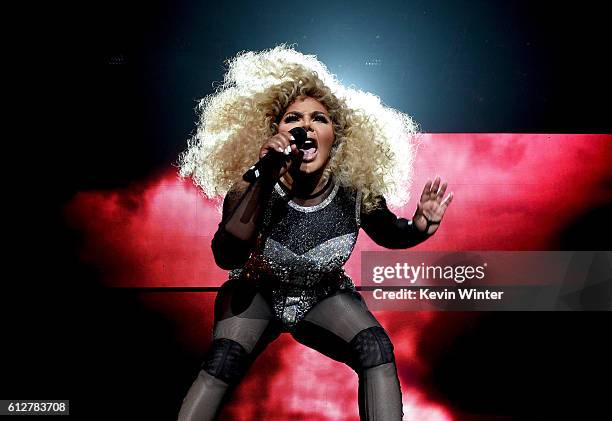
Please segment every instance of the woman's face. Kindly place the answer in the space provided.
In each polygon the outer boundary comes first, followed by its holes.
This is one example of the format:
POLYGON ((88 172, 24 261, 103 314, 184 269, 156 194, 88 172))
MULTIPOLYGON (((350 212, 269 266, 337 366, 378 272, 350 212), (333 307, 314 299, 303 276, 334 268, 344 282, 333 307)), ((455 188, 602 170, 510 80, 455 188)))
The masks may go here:
POLYGON ((333 124, 326 108, 318 101, 310 97, 300 97, 295 100, 287 109, 281 119, 279 125, 279 131, 288 131, 296 127, 303 127, 307 132, 307 136, 313 143, 305 143, 304 148, 304 155, 299 170, 305 173, 312 173, 325 167, 329 159, 334 138, 333 124))

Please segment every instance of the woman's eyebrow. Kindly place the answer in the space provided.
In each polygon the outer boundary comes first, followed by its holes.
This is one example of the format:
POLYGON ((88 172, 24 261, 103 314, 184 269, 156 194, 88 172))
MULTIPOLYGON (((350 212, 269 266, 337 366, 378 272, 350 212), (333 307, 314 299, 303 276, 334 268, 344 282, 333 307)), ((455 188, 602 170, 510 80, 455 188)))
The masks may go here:
MULTIPOLYGON (((291 115, 295 115, 298 117, 303 117, 304 114, 302 112, 296 111, 290 111, 292 112, 288 112, 285 116, 291 115)), ((326 116, 328 115, 321 111, 313 111, 311 114, 311 116, 320 115, 318 114, 326 116)))

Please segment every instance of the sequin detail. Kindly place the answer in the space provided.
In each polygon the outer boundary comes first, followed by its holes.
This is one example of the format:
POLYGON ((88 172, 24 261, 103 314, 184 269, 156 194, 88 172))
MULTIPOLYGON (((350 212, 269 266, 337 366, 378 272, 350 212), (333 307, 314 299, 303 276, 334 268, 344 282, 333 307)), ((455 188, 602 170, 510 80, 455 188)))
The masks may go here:
MULTIPOLYGON (((335 197, 338 191, 339 187, 336 183, 333 189, 329 196, 320 203, 316 205, 306 207, 297 204, 291 200, 288 201, 288 205, 297 210, 303 212, 314 212, 319 210, 327 206, 335 197)), ((285 197, 286 193, 278 183, 275 185, 275 189, 281 196, 285 197)))
POLYGON ((356 233, 351 233, 333 238, 311 249, 306 253, 299 255, 295 253, 288 248, 271 238, 267 239, 263 254, 272 265, 276 273, 285 275, 286 268, 290 268, 292 274, 298 274, 303 276, 293 279, 293 283, 310 286, 315 284, 325 272, 329 272, 343 266, 350 255, 354 246, 356 237, 356 233))
POLYGON ((281 321, 286 331, 291 331, 295 326, 317 302, 339 290, 356 290, 353 282, 343 269, 352 252, 357 239, 359 228, 356 216, 356 208, 357 204, 355 192, 346 190, 336 185, 328 197, 318 205, 306 208, 298 205, 292 206, 285 192, 277 184, 264 213, 264 218, 260 235, 253 253, 243 268, 231 271, 230 278, 241 278, 256 282, 262 294, 270 303, 276 318, 281 321))

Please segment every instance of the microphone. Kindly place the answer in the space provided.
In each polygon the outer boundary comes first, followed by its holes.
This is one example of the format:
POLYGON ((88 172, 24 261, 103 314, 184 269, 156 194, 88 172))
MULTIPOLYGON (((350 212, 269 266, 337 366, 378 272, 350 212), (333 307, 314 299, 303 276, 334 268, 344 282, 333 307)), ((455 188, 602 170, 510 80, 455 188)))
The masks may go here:
MULTIPOLYGON (((278 151, 268 151, 268 153, 255 164, 248 169, 243 175, 243 180, 250 183, 254 182, 263 174, 271 171, 275 167, 281 164, 283 160, 285 160, 290 157, 278 151)), ((305 129, 301 127, 296 127, 288 131, 296 139, 291 143, 296 145, 298 149, 302 147, 307 138, 307 133, 305 129)))

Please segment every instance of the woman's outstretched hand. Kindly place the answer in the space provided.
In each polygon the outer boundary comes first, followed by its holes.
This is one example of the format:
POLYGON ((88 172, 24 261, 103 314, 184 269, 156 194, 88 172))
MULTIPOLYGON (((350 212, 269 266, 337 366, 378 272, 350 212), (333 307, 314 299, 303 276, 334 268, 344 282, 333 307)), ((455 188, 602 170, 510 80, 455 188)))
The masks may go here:
POLYGON ((444 182, 440 187, 441 178, 437 175, 433 182, 429 179, 424 188, 415 213, 412 220, 418 230, 422 233, 426 233, 430 235, 434 234, 437 230, 446 210, 453 198, 453 192, 443 199, 448 183, 444 182))

